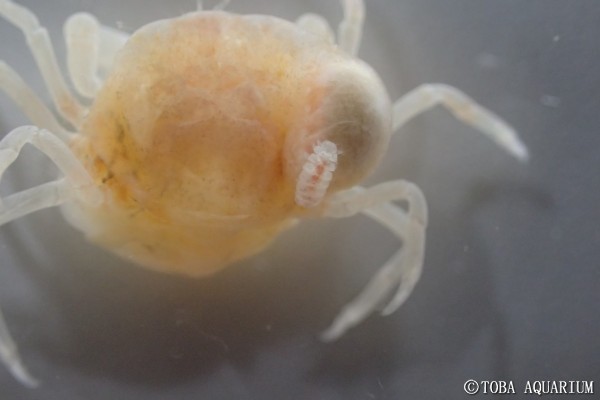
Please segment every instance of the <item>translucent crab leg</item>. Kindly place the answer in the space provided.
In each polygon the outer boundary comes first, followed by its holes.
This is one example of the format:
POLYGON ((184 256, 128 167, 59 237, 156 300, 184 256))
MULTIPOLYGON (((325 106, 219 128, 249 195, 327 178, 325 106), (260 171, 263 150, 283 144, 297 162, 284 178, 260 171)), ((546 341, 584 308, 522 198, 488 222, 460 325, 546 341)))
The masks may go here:
POLYGON ((441 105, 448 109, 455 117, 464 123, 478 130, 493 140, 511 154, 522 161, 526 161, 528 157, 528 152, 526 147, 520 139, 514 129, 495 114, 479 105, 472 99, 454 87, 442 84, 426 84, 418 87, 397 100, 393 106, 393 131, 395 132, 409 120, 437 105, 441 105))
POLYGON ((220 2, 216 4, 213 8, 213 10, 218 11, 224 10, 229 4, 232 1, 230 0, 221 0, 220 2))
POLYGON ((2 312, 0 311, 0 359, 8 368, 13 377, 27 387, 33 388, 39 385, 39 383, 28 371, 24 366, 21 360, 16 346, 7 328, 2 312))
POLYGON ((87 111, 75 98, 68 87, 60 71, 56 58, 53 47, 46 29, 41 26, 36 16, 26 8, 8 0, 0 0, 0 15, 20 29, 25 36, 29 47, 34 57, 55 105, 60 114, 77 128, 79 128, 82 120, 87 111))
POLYGON ((333 31, 326 19, 322 16, 317 14, 311 13, 301 15, 296 21, 296 24, 301 28, 316 35, 325 39, 329 43, 335 43, 335 36, 333 31))
MULTIPOLYGON (((23 146, 28 143, 34 146, 49 157, 64 174, 65 178, 37 186, 9 196, 0 200, 0 226, 10 221, 38 210, 58 205, 74 198, 78 198, 91 204, 99 204, 102 198, 100 191, 94 185, 93 181, 85 169, 62 140, 45 130, 30 126, 24 126, 13 130, 0 141, 0 178, 4 172, 17 157, 23 146)), ((28 373, 20 358, 15 344, 7 328, 0 310, 0 360, 9 370, 17 380, 30 387, 36 386, 38 382, 28 373)))
POLYGON ((345 306, 322 336, 322 340, 329 341, 336 340, 352 327, 360 323, 385 302, 390 301, 383 309, 382 314, 387 316, 404 303, 414 288, 421 274, 424 259, 425 231, 427 223, 427 207, 425 199, 419 188, 410 182, 400 180, 380 184, 368 189, 356 188, 340 193, 332 198, 325 208, 324 216, 339 218, 348 217, 362 212, 387 228, 402 241, 402 248, 383 265, 359 295, 345 306), (397 200, 406 200, 409 206, 407 212, 390 203, 397 200))
POLYGON ((65 142, 73 136, 73 133, 66 130, 57 120, 53 114, 44 104, 31 88, 27 85, 17 72, 12 69, 4 62, 0 61, 0 89, 7 93, 8 96, 22 109, 25 114, 35 125, 52 131, 65 142))
POLYGON ((31 144, 49 157, 58 168, 67 178, 71 185, 73 190, 84 200, 91 203, 96 203, 101 195, 99 189, 96 188, 92 179, 88 173, 66 144, 57 137, 48 131, 34 126, 23 126, 13 130, 0 141, 0 178, 8 167, 17 157, 22 147, 26 144, 31 144))
POLYGON ((362 38, 362 34, 365 15, 364 0, 341 0, 344 11, 344 18, 338 28, 338 46, 352 56, 356 56, 358 52, 362 38))
POLYGON ((96 94, 100 87, 101 81, 97 73, 99 58, 99 47, 100 25, 95 17, 87 13, 77 13, 68 18, 63 29, 67 50, 67 64, 71 80, 76 90, 82 95, 89 98, 93 98, 96 94))
POLYGON ((110 27, 104 25, 100 25, 99 36, 99 48, 98 71, 101 75, 107 75, 112 68, 114 64, 116 56, 119 50, 121 50, 129 38, 128 34, 120 30, 110 27))
POLYGON ((2 199, 2 205, 0 208, 0 226, 36 211, 43 209, 60 205, 73 198, 73 192, 72 187, 65 179, 55 180, 8 196, 2 199))
POLYGON ((67 63, 71 80, 76 90, 84 97, 94 98, 102 83, 102 76, 106 76, 113 67, 116 55, 125 44, 128 39, 129 35, 117 29, 100 24, 94 16, 88 13, 78 13, 73 15, 66 21, 63 29, 67 50, 67 63))

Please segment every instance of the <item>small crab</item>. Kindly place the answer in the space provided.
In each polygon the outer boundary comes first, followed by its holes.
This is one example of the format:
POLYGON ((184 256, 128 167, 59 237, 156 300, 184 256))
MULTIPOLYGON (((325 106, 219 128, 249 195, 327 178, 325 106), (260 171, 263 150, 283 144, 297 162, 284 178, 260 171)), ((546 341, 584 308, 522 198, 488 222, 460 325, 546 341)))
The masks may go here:
MULTIPOLYGON (((198 10, 179 17, 150 23, 131 35, 100 24, 91 14, 78 13, 69 18, 64 27, 69 75, 79 97, 74 95, 61 74, 49 36, 31 11, 9 0, 0 0, 0 15, 23 32, 57 110, 66 124, 60 122, 11 67, 0 61, 0 86, 22 109, 35 125, 15 128, 0 141, 0 175, 14 161, 26 143, 47 155, 62 174, 61 178, 0 199, 0 225, 46 207, 60 206, 67 221, 84 233, 89 240, 137 264, 160 271, 198 277, 208 275, 264 249, 279 233, 305 218, 343 218, 362 213, 386 227, 403 242, 400 250, 381 268, 358 297, 348 304, 321 337, 334 341, 378 308, 387 316, 404 303, 418 281, 423 265, 427 208, 423 194, 415 184, 399 179, 367 188, 358 186, 380 162, 394 133, 410 119, 438 104, 448 108, 458 119, 480 131, 520 160, 527 159, 527 150, 511 127, 453 87, 440 84, 423 84, 392 104, 381 80, 371 67, 357 58, 364 20, 363 0, 342 0, 344 16, 336 35, 322 16, 306 14, 294 22, 264 15, 238 15, 218 10, 198 10), (91 107, 85 107, 79 98, 91 99, 91 107), (405 209, 393 203, 400 200, 408 205, 405 209)), ((0 313, 0 358, 17 380, 30 387, 38 383, 24 368, 0 313)))

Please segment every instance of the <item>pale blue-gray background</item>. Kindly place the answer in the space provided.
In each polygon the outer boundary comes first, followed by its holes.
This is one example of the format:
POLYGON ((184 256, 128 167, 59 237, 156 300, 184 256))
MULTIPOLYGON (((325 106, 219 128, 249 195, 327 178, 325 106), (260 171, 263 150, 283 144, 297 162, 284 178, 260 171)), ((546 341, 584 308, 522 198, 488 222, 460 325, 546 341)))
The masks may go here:
MULTIPOLYGON (((600 45, 600 8, 595 0, 368 0, 365 39, 360 53, 381 75, 394 98, 426 81, 454 84, 511 122, 519 131, 533 154, 529 165, 520 165, 483 137, 455 121, 446 111, 436 110, 412 122, 394 140, 385 161, 368 183, 404 177, 421 185, 428 199, 431 213, 424 276, 406 305, 388 319, 373 317, 335 344, 321 344, 316 338, 342 306, 360 290, 378 266, 392 254, 398 244, 387 231, 360 217, 343 221, 311 221, 284 235, 266 252, 207 280, 197 281, 161 275, 132 266, 88 244, 61 219, 58 210, 44 211, 0 228, 0 302, 27 365, 45 384, 33 391, 22 388, 0 367, 0 399, 213 399, 462 399, 464 380, 512 379, 520 392, 527 379, 596 380, 596 392, 600 381, 600 178, 600 45)), ((91 11, 105 23, 134 29, 155 19, 178 15, 194 7, 194 1, 131 1, 34 0, 21 2, 35 11, 53 35, 59 56, 63 56, 62 23, 74 11, 91 11)), ((292 19, 305 12, 319 12, 336 23, 342 15, 337 1, 233 1, 228 10, 243 13, 264 13, 292 19)), ((0 57, 18 69, 40 94, 47 95, 20 33, 2 20, 0 24, 0 57)), ((36 151, 28 150, 7 174, 0 190, 5 194, 51 177, 36 151)), ((0 94, 0 131, 4 133, 27 121, 5 96, 0 94)))

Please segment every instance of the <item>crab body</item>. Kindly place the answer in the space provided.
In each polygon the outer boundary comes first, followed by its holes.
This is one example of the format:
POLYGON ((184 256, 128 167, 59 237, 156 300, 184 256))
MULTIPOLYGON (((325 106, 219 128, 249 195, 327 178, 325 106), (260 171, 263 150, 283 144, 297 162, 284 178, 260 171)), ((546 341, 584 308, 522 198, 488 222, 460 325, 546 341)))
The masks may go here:
MULTIPOLYGON (((364 95, 356 83, 344 81, 353 73, 379 83, 367 65, 350 57, 322 38, 302 30, 292 23, 274 17, 240 16, 218 11, 203 11, 189 14, 180 18, 155 22, 138 30, 118 55, 113 69, 96 97, 79 134, 70 145, 105 195, 105 201, 97 208, 82 202, 70 202, 63 207, 69 221, 87 234, 88 238, 139 264, 166 271, 195 275, 205 275, 258 251, 305 212, 293 201, 297 176, 313 143, 354 133, 339 158, 359 158, 367 153, 368 146, 384 146, 385 141, 376 144, 370 126, 360 127, 369 110, 361 109, 364 95), (333 71, 345 71, 343 78, 328 76, 333 71), (357 94, 340 96, 340 88, 348 92, 354 88, 357 94)), ((390 116, 385 96, 378 112, 390 116)), ((388 126, 381 125, 379 131, 391 131, 391 122, 388 117, 388 126)), ((347 187, 351 182, 340 182, 338 188, 347 187)), ((351 176, 353 182, 363 177, 351 176)), ((362 169, 361 176, 371 171, 362 169)))
MULTIPOLYGON (((391 135, 410 119, 439 104, 523 161, 528 152, 512 128, 457 89, 437 83, 420 86, 393 103, 375 70, 356 57, 362 34, 364 7, 363 0, 341 0, 345 11, 336 39, 326 19, 309 13, 292 22, 274 17, 199 10, 180 17, 154 22, 130 35, 100 24, 91 14, 74 14, 65 25, 69 77, 80 96, 90 100, 91 107, 81 103, 65 82, 57 62, 48 33, 29 10, 9 0, 0 0, 0 15, 23 31, 58 112, 71 126, 64 126, 20 77, 18 73, 0 60, 0 88, 16 101, 35 125, 16 128, 0 140, 0 177, 27 143, 46 154, 63 175, 58 179, 0 199, 0 226, 42 208, 60 206, 68 221, 93 242, 143 267, 191 276, 205 276, 262 250, 282 231, 304 218, 343 218, 362 213, 391 231, 403 245, 380 269, 358 297, 345 306, 321 338, 334 341, 377 309, 387 316, 405 302, 420 278, 425 253, 426 201, 418 186, 400 179, 365 188, 358 186, 374 169, 386 152, 391 135)), ((32 387, 38 382, 24 368, 0 312, 0 360, 19 381, 32 387)))

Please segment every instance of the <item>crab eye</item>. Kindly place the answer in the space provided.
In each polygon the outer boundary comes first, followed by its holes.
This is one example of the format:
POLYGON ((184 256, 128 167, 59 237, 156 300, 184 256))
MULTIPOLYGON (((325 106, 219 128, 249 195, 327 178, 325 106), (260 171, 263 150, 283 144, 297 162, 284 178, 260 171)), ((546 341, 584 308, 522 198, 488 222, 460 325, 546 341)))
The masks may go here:
POLYGON ((361 181, 371 172, 385 152, 391 133, 391 104, 387 93, 377 74, 366 64, 358 60, 345 60, 328 66, 321 74, 315 84, 313 100, 316 104, 311 111, 300 137, 294 137, 292 146, 297 149, 299 147, 309 151, 313 149, 315 144, 327 141, 333 143, 337 148, 337 166, 333 174, 329 190, 337 190, 349 187, 361 181))

